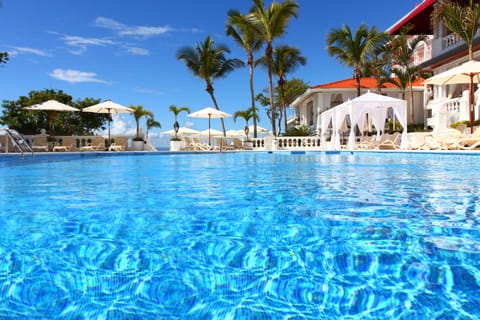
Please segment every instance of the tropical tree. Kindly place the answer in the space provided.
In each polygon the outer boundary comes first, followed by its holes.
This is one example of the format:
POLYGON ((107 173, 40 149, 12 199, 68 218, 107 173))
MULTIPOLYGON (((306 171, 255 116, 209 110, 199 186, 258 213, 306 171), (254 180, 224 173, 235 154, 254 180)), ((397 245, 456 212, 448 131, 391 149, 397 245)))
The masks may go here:
MULTIPOLYGON (((294 78, 284 83, 284 99, 286 106, 291 105, 294 100, 305 92, 310 86, 309 84, 300 79, 294 78)), ((279 107, 282 102, 280 96, 280 90, 278 86, 274 89, 274 102, 275 106, 273 110, 275 113, 275 118, 278 119, 278 127, 280 128, 281 125, 282 115, 281 111, 279 107)), ((268 97, 262 93, 256 94, 256 100, 264 107, 268 118, 271 120, 271 114, 272 110, 270 107, 270 101, 268 97)), ((268 88, 263 91, 266 93, 268 92, 268 88)))
POLYGON ((254 112, 252 108, 251 108, 241 111, 234 112, 233 119, 235 123, 238 117, 245 119, 246 125, 244 129, 246 137, 247 141, 248 140, 248 136, 249 130, 248 124, 249 120, 253 118, 254 116, 254 112))
POLYGON ((265 55, 267 63, 269 86, 269 97, 270 101, 272 130, 273 134, 276 135, 275 113, 274 94, 274 88, 272 79, 273 75, 273 41, 284 34, 289 21, 293 17, 297 17, 297 12, 299 7, 298 3, 292 0, 285 0, 282 2, 273 1, 269 7, 265 7, 263 0, 253 0, 254 5, 247 17, 247 18, 253 25, 265 44, 265 55))
POLYGON ((255 95, 253 79, 253 75, 255 64, 254 53, 260 50, 263 43, 262 39, 249 22, 247 17, 237 10, 230 10, 228 13, 229 19, 228 17, 226 28, 226 34, 232 37, 237 44, 247 53, 247 64, 249 67, 249 80, 251 99, 251 107, 254 113, 253 119, 254 133, 254 137, 257 138, 257 120, 255 102, 255 95))
POLYGON ((146 136, 148 137, 150 129, 155 128, 161 128, 161 124, 159 121, 155 120, 153 115, 149 115, 148 117, 147 115, 146 128, 147 126, 146 136))
MULTIPOLYGON (((464 6, 455 2, 447 1, 442 1, 437 4, 432 12, 431 19, 435 28, 442 21, 449 30, 458 36, 467 44, 469 60, 474 60, 473 55, 473 47, 475 36, 480 27, 480 3, 477 1, 470 0, 469 5, 464 6)), ((471 80, 469 89, 470 93, 470 118, 471 130, 473 133, 474 119, 474 106, 473 108, 474 95, 473 80, 471 80)))
POLYGON ((376 79, 376 91, 378 94, 382 94, 382 84, 387 81, 383 79, 387 79, 391 76, 389 72, 391 68, 391 53, 388 46, 380 46, 373 49, 367 56, 366 60, 364 64, 361 72, 364 77, 372 77, 376 79))
POLYGON ((6 62, 10 59, 9 58, 8 52, 0 52, 0 64, 3 63, 8 63, 6 62))
MULTIPOLYGON (((210 35, 201 43, 197 42, 195 47, 184 47, 178 50, 177 55, 177 59, 183 61, 189 70, 196 76, 206 82, 206 90, 209 94, 216 109, 220 110, 214 94, 213 80, 223 78, 236 69, 243 66, 244 64, 240 59, 227 59, 226 54, 231 52, 225 45, 216 45, 210 35)), ((223 118, 221 121, 224 137, 226 134, 223 118)))
POLYGON ((186 106, 178 107, 175 105, 171 105, 170 104, 169 109, 174 115, 175 119, 174 125, 175 135, 175 140, 178 140, 177 131, 179 127, 180 127, 178 123, 177 118, 180 113, 184 111, 188 113, 190 113, 190 109, 186 106))
POLYGON ((414 125, 414 110, 413 87, 413 81, 422 75, 422 70, 419 66, 411 63, 416 47, 427 39, 426 35, 409 36, 408 34, 410 29, 403 27, 400 32, 389 44, 391 54, 392 62, 397 73, 401 74, 406 77, 409 90, 410 122, 413 129, 414 125))
POLYGON ((376 26, 369 29, 365 24, 359 26, 354 35, 349 26, 344 25, 340 28, 330 30, 327 36, 327 50, 330 55, 335 57, 343 64, 354 68, 354 72, 353 74, 356 81, 357 91, 357 96, 360 96, 360 80, 362 76, 362 70, 369 54, 375 48, 384 44, 387 39, 386 34, 378 32, 376 26))
POLYGON ((136 123, 136 136, 133 140, 143 140, 143 139, 140 135, 140 121, 142 117, 153 117, 153 113, 147 110, 141 105, 131 105, 130 107, 133 111, 133 115, 135 119, 136 123))
MULTIPOLYGON (((273 52, 272 71, 274 75, 278 77, 278 87, 280 95, 280 102, 281 112, 283 113, 284 125, 285 130, 287 130, 287 120, 286 109, 287 105, 286 101, 285 92, 286 76, 288 73, 292 73, 296 70, 302 65, 306 65, 306 58, 301 55, 299 49, 285 45, 282 45, 275 48, 273 52)), ((266 68, 268 63, 266 60, 264 55, 258 62, 266 68)))
MULTIPOLYGON (((4 100, 1 106, 3 110, 0 119, 0 124, 16 130, 24 134, 30 135, 38 133, 40 129, 50 127, 50 118, 48 112, 32 111, 26 110, 23 108, 51 100, 55 100, 79 109, 99 103, 101 99, 88 98, 75 100, 68 94, 61 90, 56 90, 46 89, 41 91, 30 91, 27 96, 21 96, 16 100, 4 100)), ((104 124, 108 118, 106 114, 102 114, 82 112, 58 112, 53 120, 57 135, 88 135, 99 129, 105 129, 104 124)))

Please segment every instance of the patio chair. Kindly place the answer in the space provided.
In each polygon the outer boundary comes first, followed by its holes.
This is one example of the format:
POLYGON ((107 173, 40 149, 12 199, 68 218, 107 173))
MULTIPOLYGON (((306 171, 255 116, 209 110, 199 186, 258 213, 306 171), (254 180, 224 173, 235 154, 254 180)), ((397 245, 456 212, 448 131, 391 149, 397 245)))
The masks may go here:
POLYGON ((127 138, 123 137, 116 137, 113 143, 110 145, 108 150, 111 151, 124 151, 126 150, 127 142, 128 141, 127 138))
POLYGON ((214 149, 217 150, 222 150, 224 151, 233 150, 236 148, 233 146, 228 144, 226 139, 221 137, 217 137, 219 138, 215 138, 215 145, 214 149))
POLYGON ((400 148, 400 144, 399 142, 401 138, 401 134, 399 132, 395 132, 394 134, 390 136, 390 135, 386 137, 386 139, 382 141, 382 142, 378 144, 377 148, 381 150, 396 150, 400 148))
POLYGON ((234 138, 233 141, 234 149, 239 150, 244 150, 243 141, 238 138, 234 138))
POLYGON ((81 151, 101 151, 105 150, 105 138, 104 138, 100 136, 95 136, 97 137, 94 137, 93 141, 87 145, 80 148, 81 151))
POLYGON ((74 151, 75 149, 75 139, 72 137, 64 137, 61 145, 57 145, 53 147, 52 151, 57 152, 65 152, 74 151))
POLYGON ((48 143, 47 136, 45 135, 37 135, 33 137, 32 148, 33 151, 48 152, 49 148, 48 147, 48 143))

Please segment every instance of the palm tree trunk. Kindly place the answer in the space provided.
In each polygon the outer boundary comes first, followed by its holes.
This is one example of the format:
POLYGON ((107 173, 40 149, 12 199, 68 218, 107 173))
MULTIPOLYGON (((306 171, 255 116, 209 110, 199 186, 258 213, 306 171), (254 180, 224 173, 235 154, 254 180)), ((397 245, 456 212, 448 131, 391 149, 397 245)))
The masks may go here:
POLYGON ((358 67, 356 67, 354 73, 355 71, 355 78, 357 89, 357 96, 358 98, 361 94, 361 82, 360 84, 361 77, 361 73, 358 67))
POLYGON ((408 83, 409 88, 410 108, 410 117, 411 121, 412 131, 414 130, 415 125, 414 120, 415 122, 414 111, 414 106, 413 89, 413 85, 411 80, 409 80, 408 83))
POLYGON ((257 117, 255 105, 255 95, 254 91, 253 74, 253 56, 249 56, 249 64, 250 68, 249 72, 250 76, 250 82, 251 100, 251 104, 253 112, 253 118, 254 134, 254 138, 257 138, 257 117))
POLYGON ((272 52, 273 52, 271 43, 268 43, 266 49, 265 54, 267 58, 268 70, 269 86, 270 106, 271 112, 271 116, 272 132, 275 136, 277 135, 276 131, 275 114, 275 109, 273 91, 272 70, 272 52))
MULTIPOLYGON (((210 95, 216 109, 219 110, 220 110, 218 106, 217 102, 213 93, 214 92, 209 92, 210 95)), ((219 119, 221 120, 222 129, 224 137, 226 137, 226 132, 224 124, 224 120, 223 118, 219 119)))

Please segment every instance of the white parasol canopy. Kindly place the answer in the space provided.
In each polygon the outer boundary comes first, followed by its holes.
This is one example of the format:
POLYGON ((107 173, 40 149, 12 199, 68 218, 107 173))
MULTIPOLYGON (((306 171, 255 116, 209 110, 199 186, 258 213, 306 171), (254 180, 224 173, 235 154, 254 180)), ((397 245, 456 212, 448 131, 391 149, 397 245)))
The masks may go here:
POLYGON ((107 113, 108 115, 108 144, 110 144, 110 123, 111 121, 110 114, 133 113, 132 109, 111 101, 112 100, 108 100, 103 102, 83 109, 82 111, 86 112, 99 113, 107 113))
POLYGON ((209 136, 207 135, 214 136, 223 136, 223 132, 216 129, 206 129, 201 131, 196 134, 198 136, 209 136))
MULTIPOLYGON (((180 127, 178 131, 178 135, 184 135, 182 136, 189 135, 198 134, 199 132, 199 131, 186 127, 180 127)), ((175 134, 175 130, 173 129, 171 130, 165 131, 160 134, 162 134, 174 136, 175 134)))
POLYGON ((210 122, 211 117, 212 118, 223 118, 230 117, 231 115, 225 112, 216 109, 211 107, 207 107, 205 108, 192 113, 188 114, 189 117, 204 118, 208 118, 209 130, 209 146, 211 143, 210 122))
POLYGON ((438 74, 424 81, 425 84, 439 85, 458 84, 466 83, 470 85, 469 88, 469 106, 471 127, 471 131, 473 134, 474 114, 474 92, 473 83, 480 83, 480 61, 471 60, 464 63, 459 66, 438 74))
POLYGON ((54 120, 55 112, 64 112, 81 111, 78 109, 70 106, 55 100, 49 100, 42 103, 33 105, 28 107, 23 108, 27 110, 40 111, 49 111, 50 113, 50 135, 54 137, 54 120))

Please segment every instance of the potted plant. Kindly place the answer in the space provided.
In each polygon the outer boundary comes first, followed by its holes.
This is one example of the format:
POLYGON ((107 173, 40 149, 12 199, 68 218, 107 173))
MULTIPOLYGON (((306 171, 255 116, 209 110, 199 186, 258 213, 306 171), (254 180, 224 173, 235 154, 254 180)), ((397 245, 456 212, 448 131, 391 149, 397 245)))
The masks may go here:
POLYGON ((249 150, 253 149, 253 142, 249 137, 249 131, 248 122, 254 115, 253 109, 249 107, 249 109, 241 111, 238 111, 234 113, 233 118, 234 122, 236 122, 237 118, 240 117, 244 119, 246 123, 244 130, 246 137, 246 138, 243 143, 244 150, 245 149, 249 149, 249 150))
POLYGON ((174 125, 173 124, 175 134, 170 139, 170 151, 177 151, 181 150, 182 144, 182 139, 178 136, 178 132, 180 128, 177 118, 178 114, 184 111, 185 111, 190 114, 190 110, 189 108, 185 106, 181 107, 177 107, 174 105, 169 105, 169 110, 173 113, 175 118, 174 125))
POLYGON ((132 149, 135 151, 142 151, 144 148, 145 141, 144 136, 140 136, 140 119, 145 116, 149 116, 153 117, 153 114, 142 106, 140 105, 136 105, 138 106, 131 106, 129 107, 133 110, 133 114, 136 122, 136 136, 133 138, 132 143, 132 149))

